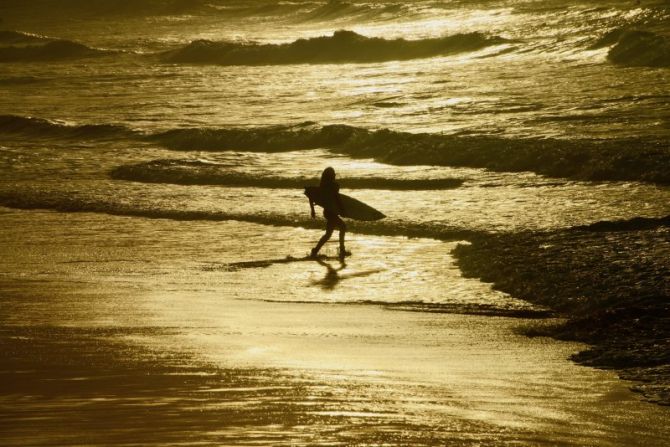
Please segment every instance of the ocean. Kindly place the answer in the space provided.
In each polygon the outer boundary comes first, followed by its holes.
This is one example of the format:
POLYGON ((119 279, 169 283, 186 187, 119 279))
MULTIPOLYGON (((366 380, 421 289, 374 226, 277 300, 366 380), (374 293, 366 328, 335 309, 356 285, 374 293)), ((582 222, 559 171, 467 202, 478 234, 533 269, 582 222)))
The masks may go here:
POLYGON ((669 437, 668 409, 644 403, 610 372, 574 366, 566 357, 584 347, 575 343, 522 337, 514 327, 554 314, 461 274, 451 250, 483 234, 557 231, 599 222, 670 216, 670 6, 667 1, 569 0, 390 1, 148 0, 3 1, 0 5, 0 213, 3 243, 0 280, 3 345, 12 355, 3 371, 6 383, 0 408, 3 445, 219 444, 225 445, 662 445, 669 437), (319 262, 304 259, 322 232, 323 219, 311 220, 303 187, 315 184, 325 166, 334 166, 343 191, 381 210, 388 217, 378 222, 350 222, 346 242, 353 255, 340 265, 335 242, 326 246, 319 262))

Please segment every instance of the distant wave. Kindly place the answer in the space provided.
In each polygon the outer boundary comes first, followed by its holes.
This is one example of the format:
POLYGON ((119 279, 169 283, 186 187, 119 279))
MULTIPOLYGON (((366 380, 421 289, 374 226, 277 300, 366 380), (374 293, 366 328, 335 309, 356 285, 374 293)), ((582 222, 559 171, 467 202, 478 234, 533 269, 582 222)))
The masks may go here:
POLYGON ((323 126, 310 122, 294 125, 274 126, 255 128, 195 128, 175 129, 148 135, 122 126, 103 124, 70 125, 43 119, 0 114, 0 134, 19 134, 31 137, 88 138, 131 138, 154 142, 172 150, 189 151, 239 151, 272 152, 324 148, 356 158, 373 158, 379 161, 399 165, 431 165, 482 168, 500 172, 529 171, 553 177, 598 181, 642 181, 670 184, 670 142, 663 139, 644 138, 610 140, 529 138, 514 139, 494 136, 450 135, 400 132, 387 129, 373 130, 340 124, 323 126))
POLYGON ((347 2, 336 0, 332 0, 325 4, 318 7, 307 14, 304 18, 304 20, 313 20, 317 21, 324 20, 330 20, 344 16, 363 13, 370 10, 370 6, 366 5, 355 5, 347 2))
POLYGON ((38 118, 17 116, 13 115, 0 115, 0 133, 5 134, 18 134, 31 137, 53 137, 82 139, 89 138, 115 138, 132 136, 134 132, 122 126, 107 124, 94 124, 74 125, 38 118))
POLYGON ((670 39, 650 32, 642 31, 627 31, 621 34, 617 42, 608 52, 608 59, 617 64, 629 66, 670 67, 670 39))
POLYGON ((228 17, 260 17, 277 16, 289 14, 296 12, 309 5, 304 2, 272 2, 272 3, 257 5, 243 5, 245 6, 222 4, 224 5, 207 4, 210 8, 228 17))
MULTIPOLYGON (((234 187, 287 188, 299 189, 316 182, 314 178, 302 177, 286 177, 254 175, 236 172, 219 165, 192 160, 156 160, 148 162, 117 167, 111 173, 112 178, 125 180, 155 183, 166 183, 192 185, 216 185, 234 187)), ((342 187, 350 189, 418 190, 432 190, 454 188, 463 185, 463 180, 453 178, 431 179, 398 179, 374 177, 348 177, 341 180, 342 187)))
POLYGON ((515 139, 487 136, 463 136, 398 132, 387 129, 373 130, 344 125, 317 126, 314 122, 295 126, 280 126, 257 128, 219 129, 178 129, 151 136, 152 139, 171 149, 180 150, 229 150, 274 151, 320 148, 326 148, 355 157, 373 158, 388 163, 403 165, 435 165, 482 168, 504 172, 530 171, 549 176, 587 180, 647 181, 670 184, 670 142, 661 140, 567 140, 536 138, 515 139))
POLYGON ((126 0, 86 0, 85 2, 80 0, 67 0, 77 8, 90 8, 91 11, 98 14, 113 15, 131 15, 129 16, 143 15, 147 16, 154 15, 176 15, 192 13, 209 9, 207 0, 133 0, 131 3, 126 0))
POLYGON ((195 41, 184 47, 163 53, 162 61, 173 63, 231 65, 268 65, 314 63, 357 63, 417 59, 477 50, 492 45, 503 43, 505 39, 476 32, 438 38, 415 40, 374 38, 363 36, 351 31, 340 30, 330 36, 302 39, 286 44, 247 44, 228 42, 214 42, 206 40, 195 41))
POLYGON ((92 48, 77 42, 66 40, 52 40, 45 43, 30 45, 0 47, 0 62, 33 62, 83 58, 99 56, 112 53, 111 51, 92 48))
POLYGON ((171 149, 178 150, 240 150, 264 152, 330 147, 344 143, 356 129, 350 126, 340 125, 321 126, 312 122, 307 122, 296 125, 285 125, 251 128, 194 128, 174 129, 148 137, 171 149))
POLYGON ((44 36, 16 31, 0 30, 0 43, 5 45, 22 44, 39 42, 50 41, 54 39, 44 36))
POLYGON ((56 2, 52 0, 3 0, 9 7, 21 9, 26 14, 41 14, 47 17, 74 17, 97 18, 107 16, 140 16, 173 15, 192 13, 200 11, 207 12, 213 10, 208 5, 218 0, 135 0, 131 1, 125 0, 60 0, 56 2))
POLYGON ((407 14, 408 12, 407 5, 400 3, 385 4, 383 3, 375 3, 355 4, 338 0, 333 0, 312 10, 300 18, 304 21, 329 21, 344 18, 349 18, 357 20, 383 19, 396 17, 402 13, 407 14))
POLYGON ((403 103, 390 101, 377 101, 379 102, 374 102, 370 105, 378 108, 393 108, 405 106, 407 104, 403 103))
POLYGON ((599 38, 591 45, 589 47, 590 50, 600 49, 605 47, 612 46, 618 42, 620 38, 626 31, 624 28, 616 28, 609 31, 604 34, 599 38))
POLYGON ((0 85, 14 85, 29 84, 36 83, 42 81, 42 79, 32 76, 10 76, 8 77, 0 77, 0 85))
POLYGON ((60 0, 56 3, 52 0, 3 0, 9 9, 20 9, 25 15, 47 14, 52 17, 74 17, 78 18, 164 16, 192 14, 217 15, 228 18, 295 17, 301 21, 323 21, 336 19, 340 17, 373 18, 400 12, 407 13, 407 8, 401 3, 387 5, 382 2, 373 2, 355 5, 339 1, 333 1, 326 3, 322 0, 309 1, 305 0, 279 1, 274 0, 256 1, 212 0, 60 0))

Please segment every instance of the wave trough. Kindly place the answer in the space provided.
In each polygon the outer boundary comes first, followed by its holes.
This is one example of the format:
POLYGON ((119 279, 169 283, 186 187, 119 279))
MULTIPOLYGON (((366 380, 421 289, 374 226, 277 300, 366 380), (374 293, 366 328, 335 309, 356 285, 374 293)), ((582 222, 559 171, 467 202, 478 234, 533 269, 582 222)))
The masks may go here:
MULTIPOLYGON (((111 177, 115 179, 154 183, 166 183, 186 185, 215 185, 233 187, 286 188, 299 189, 314 183, 314 177, 288 177, 257 175, 246 173, 236 172, 224 166, 193 160, 155 160, 149 162, 120 166, 110 172, 111 177)), ((349 189, 412 190, 435 190, 457 188, 463 184, 463 180, 454 178, 424 179, 398 179, 378 177, 348 177, 340 180, 341 187, 349 189)))

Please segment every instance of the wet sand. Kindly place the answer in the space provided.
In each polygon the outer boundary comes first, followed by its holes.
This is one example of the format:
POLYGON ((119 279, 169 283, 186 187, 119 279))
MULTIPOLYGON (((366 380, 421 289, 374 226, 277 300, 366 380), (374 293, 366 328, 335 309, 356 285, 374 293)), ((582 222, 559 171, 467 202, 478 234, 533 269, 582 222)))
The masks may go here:
POLYGON ((642 393, 649 401, 670 406, 670 217, 656 219, 634 219, 627 221, 601 223, 550 232, 531 232, 485 236, 475 239, 473 245, 459 247, 456 251, 459 265, 467 276, 476 277, 495 284, 496 288, 533 303, 549 306, 571 319, 567 323, 530 330, 530 334, 550 335, 561 339, 585 342, 593 346, 573 356, 579 363, 617 371, 622 378, 638 381, 632 388, 642 393))
POLYGON ((353 256, 334 281, 329 269, 320 263, 290 262, 231 270, 231 264, 270 259, 283 250, 298 257, 318 235, 317 231, 239 223, 188 222, 3 209, 0 215, 4 256, 0 264, 2 364, 0 430, 3 445, 348 445, 357 444, 420 445, 661 445, 669 437, 667 409, 645 403, 611 372, 578 366, 567 358, 585 345, 540 337, 531 339, 517 333, 529 319, 462 313, 408 312, 358 298, 369 287, 391 300, 420 292, 431 304, 505 310, 526 305, 475 280, 462 278, 449 254, 454 244, 417 239, 351 236, 353 256))

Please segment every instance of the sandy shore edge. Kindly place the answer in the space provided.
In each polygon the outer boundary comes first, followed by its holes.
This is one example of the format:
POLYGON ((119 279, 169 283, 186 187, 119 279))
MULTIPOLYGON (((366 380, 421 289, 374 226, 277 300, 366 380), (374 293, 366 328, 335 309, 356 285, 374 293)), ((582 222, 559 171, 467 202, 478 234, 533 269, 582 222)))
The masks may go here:
POLYGON ((453 252, 465 277, 475 277, 494 284, 494 288, 530 302, 548 307, 567 317, 567 322, 556 326, 538 325, 527 329, 527 336, 549 335, 558 339, 585 342, 592 347, 571 357, 578 363, 599 368, 616 370, 622 379, 635 381, 633 390, 642 394, 646 400, 662 405, 670 405, 670 215, 663 218, 638 218, 627 221, 601 222, 586 226, 548 232, 526 232, 510 234, 483 235, 473 239, 471 245, 459 245, 453 252))

